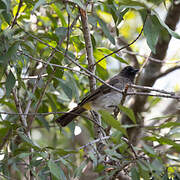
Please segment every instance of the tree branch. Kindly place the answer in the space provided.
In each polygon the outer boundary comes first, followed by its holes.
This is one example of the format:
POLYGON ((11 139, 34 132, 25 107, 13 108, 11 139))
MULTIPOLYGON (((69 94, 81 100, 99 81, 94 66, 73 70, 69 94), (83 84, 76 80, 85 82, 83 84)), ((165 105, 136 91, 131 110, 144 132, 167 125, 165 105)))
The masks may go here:
POLYGON ((175 66, 166 70, 165 72, 159 73, 156 77, 156 79, 158 79, 164 76, 165 76, 170 73, 178 69, 180 69, 180 65, 176 66, 175 66))

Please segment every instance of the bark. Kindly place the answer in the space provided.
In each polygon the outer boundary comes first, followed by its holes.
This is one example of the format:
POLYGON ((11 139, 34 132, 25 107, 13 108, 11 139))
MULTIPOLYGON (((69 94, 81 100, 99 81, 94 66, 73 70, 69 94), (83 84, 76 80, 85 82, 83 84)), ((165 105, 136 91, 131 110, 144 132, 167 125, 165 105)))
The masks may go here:
MULTIPOLYGON (((145 86, 153 86, 153 85, 157 79, 156 75, 160 73, 161 68, 163 64, 150 61, 148 61, 148 62, 144 69, 146 70, 144 72, 139 79, 138 85, 139 84, 145 86)), ((166 32, 167 35, 165 37, 161 35, 160 36, 158 40, 158 42, 156 46, 156 52, 155 54, 151 53, 150 56, 151 57, 162 60, 165 58, 169 43, 171 39, 171 36, 166 32)), ((180 2, 179 4, 175 4, 175 0, 170 7, 169 9, 166 17, 165 22, 169 27, 170 29, 175 30, 177 24, 179 20, 180 14, 180 2)), ((134 101, 131 106, 130 108, 132 108, 136 116, 137 117, 139 117, 137 115, 142 113, 144 110, 145 105, 147 100, 147 97, 137 96, 135 98, 134 96, 134 101)), ((138 138, 141 132, 141 130, 138 126, 138 128, 130 128, 128 129, 128 133, 130 140, 130 141, 133 145, 137 145, 139 138, 138 138)), ((131 124, 132 121, 126 116, 124 115, 122 118, 122 123, 125 124, 131 124)), ((137 118, 137 123, 140 125, 144 124, 143 123, 143 118, 139 119, 137 118)))

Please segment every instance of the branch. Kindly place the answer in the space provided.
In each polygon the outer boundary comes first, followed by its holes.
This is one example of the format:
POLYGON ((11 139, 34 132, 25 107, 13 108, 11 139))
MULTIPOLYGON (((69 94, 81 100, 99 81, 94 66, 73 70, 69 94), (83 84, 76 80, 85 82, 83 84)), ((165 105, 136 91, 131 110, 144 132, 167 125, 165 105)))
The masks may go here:
POLYGON ((153 87, 143 86, 133 84, 129 84, 129 86, 134 88, 137 89, 145 90, 152 91, 160 92, 166 94, 175 95, 175 92, 171 92, 159 89, 151 88, 153 87))
MULTIPOLYGON (((28 54, 27 54, 20 50, 17 51, 24 55, 28 57, 32 60, 36 61, 37 62, 41 62, 39 63, 45 64, 51 66, 57 67, 63 69, 62 71, 64 71, 64 69, 65 69, 76 72, 82 74, 87 75, 85 76, 90 76, 90 75, 84 72, 76 70, 72 68, 65 66, 63 66, 59 65, 44 61, 40 59, 34 57, 28 54)), ((36 77, 38 77, 37 75, 36 77)))
MULTIPOLYGON (((156 81, 157 79, 155 75, 159 73, 162 66, 162 63, 150 61, 149 60, 144 69, 143 77, 142 75, 140 78, 139 84, 143 86, 148 86, 152 87, 156 81)), ((156 45, 156 53, 154 54, 151 52, 150 56, 155 59, 162 60, 165 58, 169 43, 171 39, 171 35, 167 34, 165 39, 161 33, 158 40, 158 41, 156 45)), ((174 4, 172 0, 172 4, 169 9, 166 17, 165 22, 168 26, 170 29, 175 30, 176 26, 179 21, 180 13, 179 8, 180 10, 180 4, 174 4)), ((133 102, 130 107, 134 112, 136 116, 144 111, 144 108, 147 101, 147 97, 136 96, 133 102)), ((140 135, 141 131, 139 128, 128 128, 128 135, 132 144, 135 145, 139 142, 139 140, 138 136, 140 135)), ((121 120, 123 124, 127 124, 131 123, 131 121, 127 116, 123 115, 121 119, 121 120)), ((167 95, 157 95, 160 97, 164 97, 168 98, 172 97, 178 100, 179 100, 179 97, 175 97, 167 95)), ((142 119, 137 118, 137 123, 140 125, 144 124, 143 123, 143 119, 141 118, 142 119)), ((154 96, 155 95, 151 93, 151 95, 153 95, 154 96)))
MULTIPOLYGON (((57 52, 64 55, 67 59, 77 66, 85 72, 91 76, 92 76, 97 80, 111 88, 117 91, 118 92, 123 93, 124 91, 117 88, 108 84, 100 78, 91 72, 87 69, 82 66, 76 61, 66 54, 66 55, 60 50, 56 48, 55 48, 42 40, 31 34, 25 31, 26 33, 38 41, 44 44, 53 49, 57 52)), ((140 93, 127 93, 127 95, 141 95, 140 93)), ((146 96, 144 95, 149 96, 147 95, 154 96, 152 95, 154 94, 146 93, 142 93, 142 95, 143 95, 146 96)), ((177 96, 173 97, 172 98, 178 99, 179 99, 179 96, 175 97, 177 96)), ((166 96, 167 98, 171 98, 171 97, 170 96, 166 96)), ((166 97, 161 95, 160 95, 160 97, 166 97)), ((155 96, 157 96, 157 95, 153 95, 155 96)))
POLYGON ((174 71, 178 69, 180 69, 180 65, 176 66, 175 66, 166 70, 165 72, 159 73, 156 77, 156 79, 158 79, 174 71))
POLYGON ((110 136, 104 136, 106 137, 102 137, 98 139, 92 141, 78 148, 78 150, 84 149, 85 148, 90 145, 94 144, 98 142, 101 142, 102 141, 110 138, 110 136))
POLYGON ((143 26, 139 34, 136 38, 137 39, 135 39, 130 43, 120 48, 105 56, 96 62, 93 66, 94 66, 100 62, 104 59, 122 50, 130 46, 136 42, 140 37, 143 32, 147 17, 147 15, 146 15, 143 26))
POLYGON ((124 50, 121 52, 133 55, 136 55, 141 57, 148 58, 148 60, 159 63, 160 63, 164 64, 162 63, 167 64, 179 64, 180 62, 180 60, 175 61, 169 60, 163 60, 163 61, 159 59, 155 58, 145 55, 140 54, 137 52, 133 52, 128 50, 124 50))
MULTIPOLYGON (((94 62, 93 50, 91 38, 90 31, 88 25, 88 19, 86 11, 80 8, 79 9, 81 17, 83 32, 85 44, 86 50, 87 59, 88 63, 88 69, 91 73, 95 74, 95 67, 93 65, 95 61, 94 62)), ((90 88, 91 92, 95 90, 96 86, 96 78, 95 80, 94 76, 90 76, 89 78, 90 88)))
POLYGON ((18 16, 21 8, 23 4, 23 0, 20 0, 16 14, 11 26, 12 29, 16 23, 17 19, 18 16))

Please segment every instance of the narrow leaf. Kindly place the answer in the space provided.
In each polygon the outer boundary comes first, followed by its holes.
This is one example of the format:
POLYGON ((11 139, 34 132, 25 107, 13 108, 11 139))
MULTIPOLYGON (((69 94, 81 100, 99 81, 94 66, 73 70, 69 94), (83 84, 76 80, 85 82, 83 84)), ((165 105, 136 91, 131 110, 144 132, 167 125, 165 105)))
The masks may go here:
POLYGON ((80 8, 85 9, 83 4, 82 4, 81 0, 71 0, 76 4, 80 7, 80 8))
POLYGON ((136 124, 136 120, 133 110, 129 108, 125 107, 121 105, 119 105, 120 110, 124 112, 133 122, 135 124, 136 124))
POLYGON ((144 28, 144 34, 146 38, 147 42, 148 45, 151 50, 155 55, 156 52, 156 46, 158 39, 160 30, 159 23, 156 17, 157 16, 151 16, 149 15, 146 20, 144 28))
POLYGON ((128 136, 125 128, 123 128, 119 121, 115 120, 113 116, 111 115, 106 111, 101 110, 99 111, 102 117, 102 120, 114 128, 121 131, 125 136, 128 136))
POLYGON ((33 143, 33 142, 25 133, 18 131, 18 135, 20 136, 23 141, 24 141, 32 147, 36 149, 40 150, 40 147, 39 147, 33 143))
POLYGON ((63 171, 62 170, 60 166, 56 166, 58 165, 56 164, 51 160, 48 161, 48 166, 50 170, 50 171, 56 178, 62 180, 60 179, 65 180, 66 180, 66 176, 65 176, 63 171))
POLYGON ((9 96, 11 92, 14 87, 16 80, 12 72, 13 71, 10 71, 7 77, 5 85, 6 89, 6 95, 9 96))
POLYGON ((98 22, 99 22, 100 26, 101 26, 102 30, 107 38, 109 39, 111 43, 115 45, 115 39, 113 37, 110 33, 109 29, 107 28, 106 24, 103 20, 98 17, 96 17, 98 22))
POLYGON ((37 8, 46 3, 46 1, 44 0, 39 0, 35 5, 32 11, 34 12, 37 8))
POLYGON ((155 12, 154 12, 156 17, 158 18, 160 24, 168 31, 170 35, 177 39, 180 39, 180 34, 177 33, 169 28, 164 22, 165 21, 162 21, 158 14, 155 12))

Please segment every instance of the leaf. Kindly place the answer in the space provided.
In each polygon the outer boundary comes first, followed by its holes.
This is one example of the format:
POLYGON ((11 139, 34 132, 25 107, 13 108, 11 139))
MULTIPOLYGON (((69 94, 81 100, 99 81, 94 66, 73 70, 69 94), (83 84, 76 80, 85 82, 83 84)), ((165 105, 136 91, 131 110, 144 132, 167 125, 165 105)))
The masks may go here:
POLYGON ((81 1, 82 0, 71 0, 81 8, 85 10, 85 8, 81 1))
POLYGON ((136 124, 136 120, 133 110, 124 106, 120 105, 119 106, 120 110, 122 111, 132 120, 134 124, 136 124))
POLYGON ((10 71, 7 77, 5 85, 6 89, 6 96, 9 96, 11 92, 15 85, 16 80, 11 70, 10 71))
POLYGON ((148 153, 150 153, 152 155, 156 155, 156 154, 153 149, 153 148, 143 143, 144 150, 148 153))
POLYGON ((128 136, 125 128, 123 128, 119 121, 115 120, 113 116, 111 115, 106 111, 101 110, 99 111, 102 117, 102 119, 103 121, 111 126, 116 129, 121 131, 125 136, 128 136))
POLYGON ((11 58, 13 58, 14 54, 15 56, 19 45, 19 42, 15 42, 8 50, 7 53, 2 56, 0 56, 0 63, 4 64, 3 65, 3 66, 7 65, 11 58))
POLYGON ((170 139, 165 137, 162 137, 158 139, 158 142, 162 144, 166 144, 174 146, 172 147, 175 148, 179 153, 180 151, 180 144, 175 143, 174 141, 170 139))
POLYGON ((57 4, 55 5, 54 3, 51 5, 53 9, 56 13, 60 19, 63 27, 67 27, 67 24, 64 16, 62 11, 60 11, 61 7, 59 4, 57 4))
POLYGON ((67 150, 58 148, 57 150, 57 147, 55 153, 59 154, 60 156, 64 156, 70 154, 72 154, 73 152, 73 154, 78 152, 74 150, 67 150))
POLYGON ((32 147, 38 150, 40 150, 40 147, 39 147, 33 143, 33 141, 24 133, 19 131, 17 132, 18 134, 21 138, 23 140, 32 147))
POLYGON ((148 15, 145 23, 144 30, 144 34, 146 38, 147 42, 148 45, 151 50, 155 55, 156 52, 156 45, 158 40, 160 29, 160 25, 158 19, 157 20, 156 16, 152 16, 148 15))
POLYGON ((6 22, 10 25, 12 16, 11 15, 9 12, 5 11, 3 11, 2 14, 6 22))
POLYGON ((57 78, 59 82, 60 86, 64 92, 68 97, 70 99, 72 99, 72 90, 67 84, 64 80, 57 78))
POLYGON ((82 173, 82 171, 86 165, 87 164, 86 160, 82 162, 80 166, 76 168, 74 172, 74 177, 73 175, 74 179, 76 177, 80 177, 82 173))
POLYGON ((138 10, 143 8, 147 8, 145 4, 141 2, 132 0, 121 0, 120 3, 121 7, 132 8, 138 10))
POLYGON ((57 179, 62 180, 60 179, 65 180, 66 180, 66 176, 65 176, 63 171, 62 170, 60 166, 56 166, 58 165, 51 160, 48 161, 48 166, 50 170, 50 171, 57 179))
POLYGON ((115 40, 111 34, 110 33, 109 29, 107 28, 106 24, 103 20, 98 17, 96 17, 96 18, 100 25, 102 29, 102 30, 107 38, 109 39, 111 43, 115 45, 115 40))
POLYGON ((65 27, 58 27, 60 28, 56 28, 55 32, 59 39, 60 40, 64 37, 66 36, 67 32, 67 28, 65 27))
POLYGON ((156 159, 154 160, 153 161, 151 165, 151 168, 155 171, 162 172, 163 170, 163 164, 159 161, 161 160, 156 159))
POLYGON ((132 180, 140 180, 140 178, 139 173, 138 173, 136 168, 134 166, 131 170, 131 176, 132 180))
POLYGON ((42 5, 46 3, 46 0, 39 0, 35 5, 32 11, 34 12, 34 11, 42 5))
POLYGON ((166 128, 179 126, 180 128, 180 123, 176 122, 168 122, 166 123, 161 125, 160 128, 166 128))
POLYGON ((153 11, 155 15, 159 21, 160 24, 168 31, 170 35, 177 39, 180 39, 180 34, 177 33, 169 28, 164 22, 165 21, 162 21, 158 14, 154 11, 153 11))

